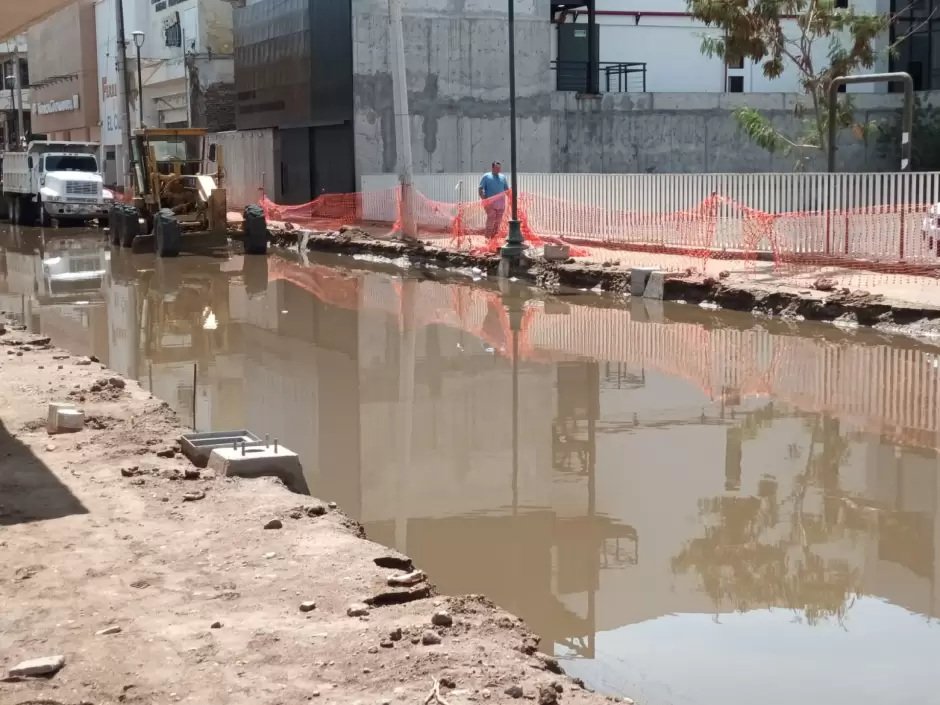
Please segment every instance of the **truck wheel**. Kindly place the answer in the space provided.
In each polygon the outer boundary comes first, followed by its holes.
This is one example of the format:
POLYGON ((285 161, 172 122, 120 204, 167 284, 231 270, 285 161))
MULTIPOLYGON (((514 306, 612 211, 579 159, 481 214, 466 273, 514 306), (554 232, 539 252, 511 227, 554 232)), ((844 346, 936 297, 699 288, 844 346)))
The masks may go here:
POLYGON ((246 254, 257 255, 263 255, 267 253, 268 243, 268 233, 265 215, 263 209, 257 205, 248 205, 243 212, 243 226, 244 250, 246 254))
POLYGON ((45 210, 44 203, 40 202, 37 204, 38 214, 38 223, 41 228, 49 228, 51 225, 51 220, 46 209, 45 210))
POLYGON ((179 255, 181 241, 181 229, 174 213, 169 209, 161 209, 154 218, 154 236, 156 253, 160 257, 174 257, 179 255))
POLYGON ((120 244, 124 247, 128 248, 132 247, 135 239, 140 233, 140 214, 138 208, 132 205, 128 205, 123 207, 121 215, 122 224, 120 236, 120 244))

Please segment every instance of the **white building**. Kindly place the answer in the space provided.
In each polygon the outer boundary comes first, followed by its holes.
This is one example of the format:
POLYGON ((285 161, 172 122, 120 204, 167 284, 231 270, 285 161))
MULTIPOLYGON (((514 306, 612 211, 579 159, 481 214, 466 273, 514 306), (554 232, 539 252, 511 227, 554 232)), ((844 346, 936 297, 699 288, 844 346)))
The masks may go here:
MULTIPOLYGON (((627 91, 636 92, 644 91, 642 69, 645 64, 645 91, 657 93, 670 92, 693 92, 697 93, 746 92, 802 93, 797 68, 790 63, 776 80, 765 77, 759 64, 749 61, 737 66, 726 66, 722 59, 705 57, 701 52, 702 38, 709 34, 720 37, 720 32, 694 20, 689 12, 686 0, 597 0, 596 13, 599 30, 599 60, 601 64, 600 91, 607 91, 605 68, 624 63, 639 64, 628 74, 627 91)), ((587 26, 587 11, 583 7, 566 15, 562 24, 558 24, 558 14, 552 38, 554 56, 560 58, 558 47, 561 32, 572 32, 563 25, 574 23, 587 26)), ((848 0, 858 12, 889 12, 891 0, 848 0)), ((825 39, 816 41, 815 52, 821 65, 825 64, 829 46, 825 39)), ((889 90, 885 84, 850 86, 851 91, 868 92, 889 90)), ((871 72, 889 71, 889 60, 884 51, 884 56, 871 72)), ((625 90, 617 86, 617 73, 612 73, 611 91, 625 90)), ((786 20, 794 35, 799 36, 796 20, 786 20)), ((885 49, 888 40, 886 36, 880 44, 885 49)))
MULTIPOLYGON (((231 4, 225 0, 123 0, 132 129, 142 121, 138 100, 137 51, 134 32, 143 32, 140 60, 143 99, 142 122, 149 127, 207 127, 214 131, 234 128, 234 66, 231 4)), ((121 162, 120 148, 124 109, 118 84, 118 39, 115 0, 97 0, 96 19, 102 130, 106 169, 110 178, 121 162)))

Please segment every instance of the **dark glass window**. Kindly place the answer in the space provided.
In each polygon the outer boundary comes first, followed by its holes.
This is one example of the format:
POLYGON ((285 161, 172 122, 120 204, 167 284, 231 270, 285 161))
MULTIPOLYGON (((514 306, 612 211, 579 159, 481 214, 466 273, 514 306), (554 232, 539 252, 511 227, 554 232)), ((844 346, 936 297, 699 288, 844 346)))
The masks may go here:
MULTIPOLYGON (((890 39, 892 43, 904 38, 898 46, 897 54, 890 59, 890 70, 908 72, 912 77, 915 90, 922 91, 940 88, 940 0, 891 0, 891 12, 898 14, 898 18, 890 30, 890 39)), ((893 92, 902 90, 900 84, 890 84, 889 90, 893 92)))

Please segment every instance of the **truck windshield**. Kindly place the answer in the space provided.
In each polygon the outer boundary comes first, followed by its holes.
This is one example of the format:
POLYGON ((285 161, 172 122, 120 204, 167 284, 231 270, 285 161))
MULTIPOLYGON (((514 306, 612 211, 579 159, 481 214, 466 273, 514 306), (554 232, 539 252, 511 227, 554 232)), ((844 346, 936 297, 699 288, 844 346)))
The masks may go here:
POLYGON ((69 171, 97 173, 98 170, 96 158, 90 155, 47 155, 45 159, 45 171, 49 172, 54 171, 69 171))

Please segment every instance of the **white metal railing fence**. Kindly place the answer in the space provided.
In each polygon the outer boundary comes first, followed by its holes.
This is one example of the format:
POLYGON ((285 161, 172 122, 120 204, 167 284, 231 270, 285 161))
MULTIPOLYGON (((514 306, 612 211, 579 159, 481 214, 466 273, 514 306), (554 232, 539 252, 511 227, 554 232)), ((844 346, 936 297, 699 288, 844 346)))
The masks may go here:
MULTIPOLYGON (((599 174, 519 174, 519 187, 534 215, 533 229, 541 234, 573 239, 598 239, 615 244, 641 243, 680 247, 701 246, 706 236, 710 246, 718 249, 767 250, 775 248, 786 253, 845 255, 879 260, 897 258, 907 261, 937 263, 937 247, 920 236, 927 208, 940 198, 940 172, 907 173, 599 174), (702 229, 686 227, 700 219, 702 229), (681 234, 674 223, 684 223, 681 234)), ((417 174, 414 180, 415 189, 447 213, 449 204, 476 202, 481 173, 417 174)), ((361 176, 364 218, 375 220, 395 220, 387 200, 370 199, 367 194, 396 187, 398 179, 395 174, 361 176)))

